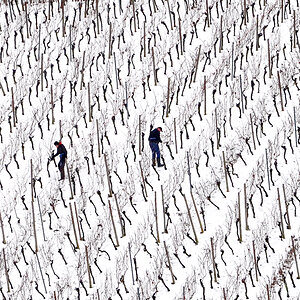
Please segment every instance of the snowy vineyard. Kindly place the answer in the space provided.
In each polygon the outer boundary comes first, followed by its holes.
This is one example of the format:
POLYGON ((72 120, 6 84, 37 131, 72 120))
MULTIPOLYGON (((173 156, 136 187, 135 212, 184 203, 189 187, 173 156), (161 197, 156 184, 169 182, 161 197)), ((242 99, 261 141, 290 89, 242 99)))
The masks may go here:
POLYGON ((300 89, 299 0, 184 0, 78 1, 50 0, 46 1, 2 0, 0 6, 0 228, 0 291, 2 299, 207 299, 299 299, 300 209, 300 89), (160 147, 165 167, 153 167, 148 138, 150 129, 162 126, 160 147), (65 181, 59 181, 58 160, 49 160, 55 148, 53 142, 60 139, 68 150, 65 181))

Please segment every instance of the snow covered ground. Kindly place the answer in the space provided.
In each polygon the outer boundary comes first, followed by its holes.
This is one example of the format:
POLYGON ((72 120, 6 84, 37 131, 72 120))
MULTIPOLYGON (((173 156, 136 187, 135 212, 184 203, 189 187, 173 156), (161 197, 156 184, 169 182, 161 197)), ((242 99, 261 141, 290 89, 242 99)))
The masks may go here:
POLYGON ((0 291, 3 299, 281 299, 299 299, 299 262, 300 108, 300 63, 299 40, 295 30, 299 27, 299 1, 230 0, 184 1, 167 0, 105 1, 90 1, 29 1, 2 1, 0 5, 0 73, 0 212, 1 216, 0 291), (161 150, 166 165, 162 168, 153 168, 148 138, 151 126, 163 128, 161 150), (59 181, 58 162, 48 160, 55 148, 54 141, 61 139, 68 151, 67 180, 59 181))

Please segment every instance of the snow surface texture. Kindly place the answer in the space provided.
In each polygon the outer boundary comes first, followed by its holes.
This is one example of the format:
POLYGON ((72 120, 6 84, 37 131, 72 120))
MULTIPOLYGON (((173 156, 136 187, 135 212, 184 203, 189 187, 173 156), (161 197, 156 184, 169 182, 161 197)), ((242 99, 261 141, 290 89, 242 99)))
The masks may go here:
POLYGON ((299 1, 260 0, 180 1, 171 0, 127 1, 39 1, 14 1, 2 0, 0 6, 1 43, 0 158, 0 211, 1 215, 0 290, 3 299, 251 299, 299 299, 299 238, 300 180, 299 39, 295 30, 299 28, 299 1), (161 151, 165 162, 165 168, 152 167, 150 148, 147 139, 151 125, 163 127, 161 151), (53 142, 61 138, 68 151, 68 175, 66 181, 58 182, 59 174, 54 162, 48 160, 54 147, 53 142))

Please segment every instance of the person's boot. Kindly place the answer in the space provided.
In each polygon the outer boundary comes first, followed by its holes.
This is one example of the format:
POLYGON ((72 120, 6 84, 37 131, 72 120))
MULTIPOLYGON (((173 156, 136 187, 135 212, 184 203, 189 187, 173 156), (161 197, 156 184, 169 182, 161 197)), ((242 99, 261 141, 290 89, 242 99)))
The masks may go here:
POLYGON ((61 175, 61 179, 58 180, 60 181, 65 179, 65 174, 63 166, 60 170, 61 175))
POLYGON ((157 163, 158 167, 161 167, 165 165, 163 164, 161 164, 160 159, 161 158, 157 158, 157 163))
POLYGON ((156 166, 156 163, 155 158, 152 158, 152 166, 156 166))

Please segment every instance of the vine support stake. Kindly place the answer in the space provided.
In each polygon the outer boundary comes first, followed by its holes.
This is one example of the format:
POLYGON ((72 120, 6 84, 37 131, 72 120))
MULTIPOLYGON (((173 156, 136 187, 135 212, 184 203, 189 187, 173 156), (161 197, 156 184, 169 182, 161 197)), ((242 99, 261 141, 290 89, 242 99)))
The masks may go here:
POLYGON ((228 176, 226 168, 225 154, 224 151, 222 151, 223 165, 225 176, 226 187, 226 191, 229 192, 228 176))
POLYGON ((242 219, 241 212, 241 206, 240 201, 241 203, 240 198, 240 192, 238 192, 238 207, 239 223, 239 241, 241 244, 242 240, 242 226, 241 217, 242 219))
POLYGON ((116 241, 116 245, 114 246, 119 247, 119 243, 116 229, 114 220, 110 201, 109 199, 108 201, 110 214, 113 227, 115 237, 116 241))
POLYGON ((174 118, 174 129, 175 143, 176 154, 178 154, 178 149, 177 140, 176 125, 176 118, 174 118))
POLYGON ((278 77, 278 82, 279 90, 281 105, 281 110, 284 111, 284 107, 282 93, 281 83, 280 78, 280 73, 278 69, 277 73, 278 77))
POLYGON ((297 279, 300 279, 300 275, 299 271, 297 258, 295 246, 294 241, 294 236, 291 237, 292 241, 292 248, 294 256, 295 262, 297 273, 297 279))
POLYGON ((6 242, 4 230, 3 219, 2 221, 1 211, 0 214, 0 224, 2 232, 2 243, 5 244, 6 244, 6 242))
POLYGON ((279 188, 277 188, 278 198, 278 202, 280 217, 281 229, 281 233, 282 239, 285 239, 284 227, 283 220, 282 210, 281 208, 280 193, 279 188))
POLYGON ((3 247, 3 257, 4 265, 5 273, 7 284, 7 292, 10 293, 10 285, 9 280, 10 282, 7 268, 7 265, 5 253, 5 249, 3 247))
POLYGON ((88 253, 88 249, 86 245, 85 246, 86 261, 87 265, 88 276, 89 284, 89 288, 93 288, 92 287, 91 272, 89 262, 88 253))
POLYGON ((73 190, 72 191, 71 180, 70 173, 68 163, 66 158, 66 164, 68 176, 68 178, 70 190, 71 195, 70 200, 74 199, 73 190))
POLYGON ((166 243, 164 240, 164 245, 167 258, 168 262, 168 266, 171 274, 172 280, 172 284, 175 284, 175 278, 172 268, 169 255, 166 243))
POLYGON ((216 267, 215 258, 214 251, 213 242, 213 238, 210 238, 211 246, 211 252, 212 258, 213 268, 214 280, 217 284, 217 280, 216 267))
POLYGON ((159 232, 158 224, 158 220, 157 205, 157 195, 155 190, 154 200, 155 198, 155 217, 156 227, 157 239, 157 243, 160 243, 159 232))
POLYGON ((248 220, 248 207, 247 198, 246 187, 246 183, 244 183, 244 195, 245 211, 245 229, 247 230, 251 230, 249 229, 248 220))
POLYGON ((288 205, 286 197, 285 187, 284 184, 282 184, 283 192, 284 199, 286 211, 287 223, 287 229, 291 229, 291 226, 289 214, 288 205))
POLYGON ((70 213, 72 222, 73 229, 75 238, 76 245, 76 249, 79 249, 79 245, 77 236, 75 224, 74 217, 72 209, 71 202, 69 202, 70 213))

